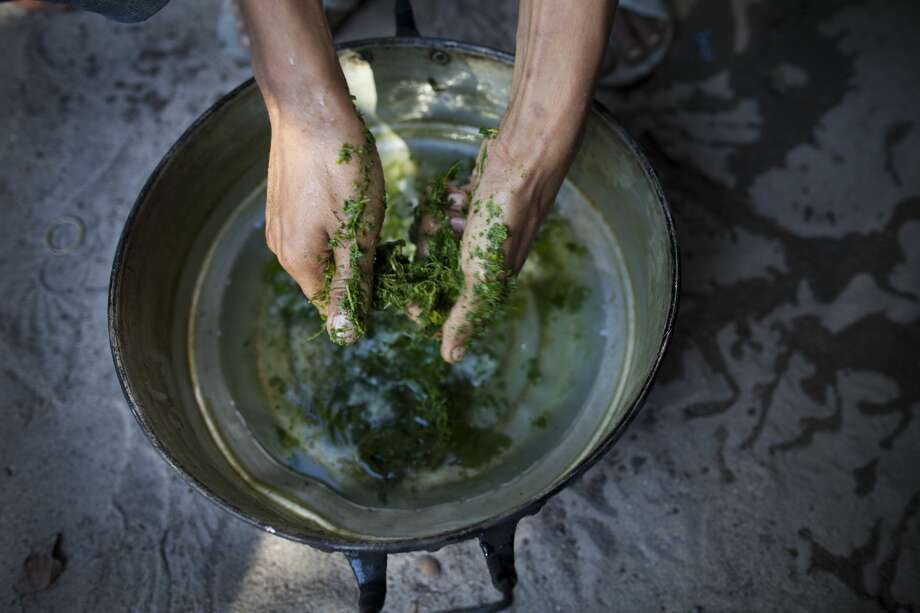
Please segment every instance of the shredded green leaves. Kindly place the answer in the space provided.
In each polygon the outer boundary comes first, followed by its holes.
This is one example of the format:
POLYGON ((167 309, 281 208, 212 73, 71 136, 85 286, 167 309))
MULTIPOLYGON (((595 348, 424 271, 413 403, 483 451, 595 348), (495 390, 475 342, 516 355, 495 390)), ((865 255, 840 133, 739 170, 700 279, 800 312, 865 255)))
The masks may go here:
MULTIPOLYGON (((358 339, 366 333, 365 320, 370 309, 408 312, 424 333, 431 335, 439 331, 464 288, 464 280, 460 265, 461 242, 451 229, 447 211, 449 185, 457 177, 458 163, 429 185, 415 212, 415 226, 419 227, 425 219, 433 221, 437 229, 428 237, 425 257, 413 258, 404 241, 379 244, 374 259, 374 283, 369 302, 363 289, 368 283, 360 263, 365 256, 359 240, 370 227, 366 217, 366 210, 370 202, 370 178, 373 167, 375 141, 370 131, 365 128, 365 142, 360 147, 347 143, 342 146, 337 162, 345 165, 355 160, 361 165, 361 175, 354 187, 352 196, 344 202, 341 226, 328 243, 332 250, 347 245, 351 274, 344 287, 342 308, 358 339)), ((472 212, 479 214, 484 206, 489 226, 482 236, 486 245, 474 247, 471 255, 479 260, 482 271, 474 287, 476 303, 467 316, 474 333, 478 333, 498 317, 510 290, 502 244, 509 238, 509 229, 502 221, 502 210, 490 197, 485 203, 475 202, 472 212)), ((335 262, 331 259, 326 263, 324 288, 314 300, 322 310, 328 303, 335 271, 335 262)), ((486 139, 475 170, 481 174, 488 155, 488 141, 497 137, 498 129, 481 127, 480 132, 486 139)), ((329 338, 338 344, 345 344, 347 338, 336 329, 331 329, 329 338)))
POLYGON ((494 128, 487 128, 483 127, 479 129, 479 133, 483 136, 485 140, 482 147, 481 153, 477 162, 476 170, 476 174, 481 176, 485 166, 488 156, 489 141, 490 141, 497 137, 498 133, 498 129, 494 128))
POLYGON ((433 221, 436 226, 434 233, 426 237, 426 253, 424 257, 410 259, 402 241, 383 244, 378 248, 375 266, 375 288, 373 305, 375 309, 410 313, 425 334, 433 334, 439 330, 463 288, 463 275, 460 269, 460 240, 451 229, 447 212, 449 183, 456 177, 458 165, 454 164, 444 175, 434 181, 425 192, 415 212, 415 225, 417 230, 425 219, 433 221))
POLYGON ((479 238, 484 239, 485 246, 477 245, 471 251, 472 257, 478 260, 480 271, 473 287, 476 302, 467 314, 467 319, 474 335, 479 333, 500 316, 512 287, 507 275, 506 258, 503 246, 510 236, 509 230, 502 220, 502 211, 490 197, 484 204, 477 203, 473 206, 478 209, 484 207, 488 225, 479 238))

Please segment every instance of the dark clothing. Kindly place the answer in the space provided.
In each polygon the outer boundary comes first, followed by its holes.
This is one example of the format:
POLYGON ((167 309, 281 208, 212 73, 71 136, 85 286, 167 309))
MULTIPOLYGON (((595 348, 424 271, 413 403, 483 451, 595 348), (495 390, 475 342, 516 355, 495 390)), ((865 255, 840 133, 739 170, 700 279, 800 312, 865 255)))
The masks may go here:
POLYGON ((120 22, 137 22, 145 20, 151 17, 170 1, 168 0, 49 0, 56 3, 69 5, 80 9, 97 13, 120 22))

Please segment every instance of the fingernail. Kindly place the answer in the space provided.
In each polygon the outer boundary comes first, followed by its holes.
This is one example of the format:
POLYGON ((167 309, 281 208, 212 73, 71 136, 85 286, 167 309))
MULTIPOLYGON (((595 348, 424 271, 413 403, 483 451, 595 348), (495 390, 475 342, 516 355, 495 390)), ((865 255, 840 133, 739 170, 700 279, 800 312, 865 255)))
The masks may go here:
POLYGON ((459 362, 464 358, 466 350, 464 346, 458 346, 453 348, 450 355, 453 362, 459 362))
POLYGON ((465 193, 461 192, 449 192, 448 197, 449 207, 459 210, 463 208, 466 203, 467 197, 465 193))
POLYGON ((354 328, 352 324, 344 314, 339 313, 333 317, 331 327, 333 340, 340 342, 346 342, 351 340, 354 330, 354 328))

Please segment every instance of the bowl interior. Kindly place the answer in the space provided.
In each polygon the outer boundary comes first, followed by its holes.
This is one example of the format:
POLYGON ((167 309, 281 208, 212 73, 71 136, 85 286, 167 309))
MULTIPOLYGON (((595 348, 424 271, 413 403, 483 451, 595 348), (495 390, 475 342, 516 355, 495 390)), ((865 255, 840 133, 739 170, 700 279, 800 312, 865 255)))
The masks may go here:
MULTIPOLYGON (((446 475, 382 500, 355 483, 331 481, 321 464, 299 471, 281 461, 282 450, 273 446, 271 421, 257 380, 248 322, 257 320, 261 295, 252 289, 270 256, 261 241, 269 128, 261 99, 252 82, 228 96, 193 126, 164 160, 145 189, 127 225, 113 275, 111 314, 113 347, 126 392, 143 426, 168 459, 207 493, 248 518, 293 538, 331 542, 402 542, 448 534, 514 511, 551 491, 616 431, 642 394, 657 363, 673 307, 675 264, 669 221, 655 179, 622 132, 598 113, 592 113, 581 150, 556 205, 590 255, 584 268, 593 289, 586 317, 566 322, 578 337, 577 343, 554 345, 544 339, 540 360, 548 386, 522 390, 522 405, 554 407, 551 428, 517 430, 510 451, 492 465, 461 478, 446 475), (240 329, 238 342, 227 339, 240 329)), ((496 125, 507 101, 511 70, 503 59, 452 44, 376 43, 345 49, 339 55, 356 102, 376 136, 385 166, 442 167, 455 159, 471 157, 479 147, 478 127, 496 125)), ((501 353, 514 363, 520 336, 501 353)))

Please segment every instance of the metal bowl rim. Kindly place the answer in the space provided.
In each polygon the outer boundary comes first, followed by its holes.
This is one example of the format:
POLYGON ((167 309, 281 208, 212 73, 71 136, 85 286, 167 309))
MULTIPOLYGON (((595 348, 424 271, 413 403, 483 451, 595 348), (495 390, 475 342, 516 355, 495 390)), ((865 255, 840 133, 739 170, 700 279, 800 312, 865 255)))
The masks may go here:
MULTIPOLYGON (((246 512, 210 491, 208 486, 184 469, 161 442, 141 411, 125 369, 118 325, 120 312, 121 278, 124 273, 124 261, 134 232, 135 222, 150 193, 165 169, 211 117, 255 84, 251 77, 222 97, 194 121, 170 148, 158 164, 140 192, 125 222, 114 257, 108 295, 108 324, 110 345, 118 380, 130 409, 145 435, 167 463, 202 495, 239 518, 267 532, 326 551, 396 553, 420 550, 436 550, 448 544, 476 537, 484 531, 538 512, 544 503, 578 478, 598 461, 616 443, 644 405, 672 335, 679 306, 680 271, 679 252, 673 219, 660 183, 651 166, 635 142, 615 120, 609 110, 596 100, 592 100, 592 111, 618 135, 635 156, 654 189, 656 198, 664 216, 670 247, 672 282, 670 289, 671 294, 665 326, 656 356, 637 397, 613 430, 590 455, 570 469, 551 490, 513 509, 474 524, 424 537, 371 541, 301 534, 276 527, 246 512)), ((448 52, 455 50, 471 55, 513 65, 514 55, 493 48, 447 39, 424 37, 362 39, 336 45, 337 50, 352 50, 377 47, 416 47, 448 52)))

